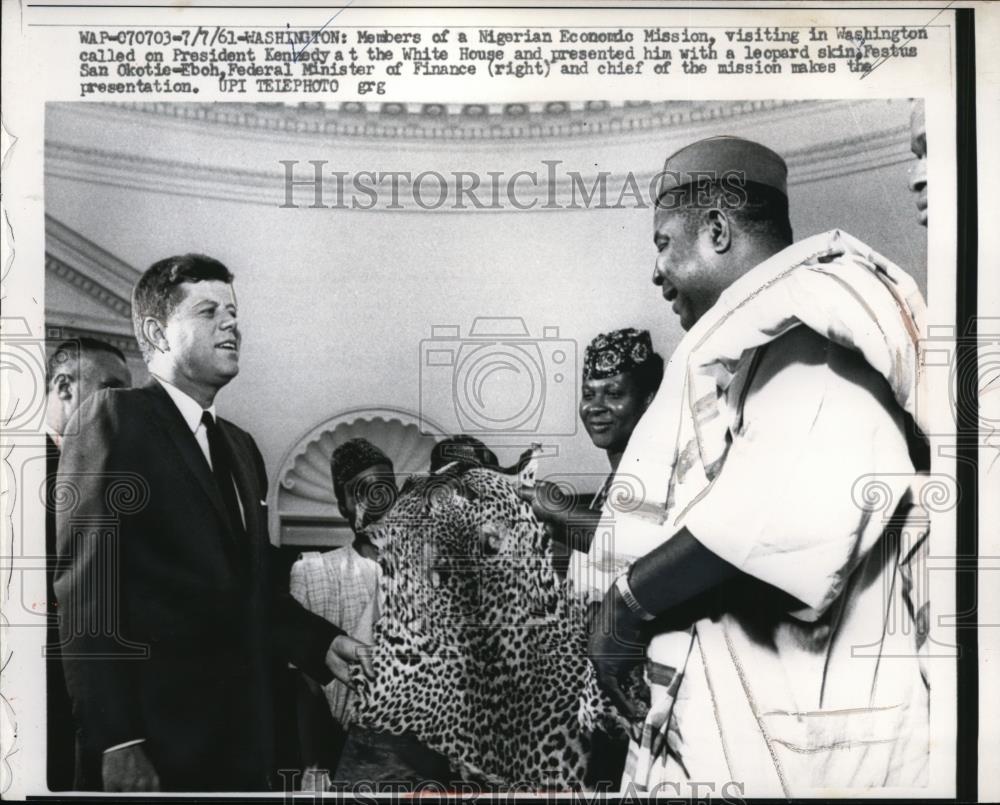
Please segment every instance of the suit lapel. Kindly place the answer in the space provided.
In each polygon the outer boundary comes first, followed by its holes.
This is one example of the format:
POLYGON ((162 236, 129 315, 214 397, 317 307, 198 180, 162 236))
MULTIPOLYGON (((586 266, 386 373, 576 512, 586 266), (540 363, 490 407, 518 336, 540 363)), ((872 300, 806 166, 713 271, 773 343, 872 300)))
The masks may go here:
POLYGON ((170 438, 185 463, 211 502, 224 527, 224 532, 229 532, 226 510, 213 475, 197 441, 176 406, 162 387, 155 379, 151 379, 146 387, 160 426, 170 438))

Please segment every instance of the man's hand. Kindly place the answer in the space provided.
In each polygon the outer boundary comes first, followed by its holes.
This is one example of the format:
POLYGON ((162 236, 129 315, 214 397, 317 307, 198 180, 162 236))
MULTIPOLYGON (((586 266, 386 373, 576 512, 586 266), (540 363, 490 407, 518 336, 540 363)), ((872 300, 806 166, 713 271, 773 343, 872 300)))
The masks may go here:
POLYGON ((352 664, 360 662, 366 677, 375 678, 371 655, 372 647, 347 635, 339 635, 332 641, 325 658, 326 665, 331 671, 336 679, 350 686, 350 668, 352 664))
POLYGON ((599 524, 601 515, 599 511, 593 511, 588 503, 584 503, 585 498, 570 494, 562 484, 546 482, 539 482, 533 487, 521 487, 518 491, 520 497, 531 505, 534 516, 543 524, 550 539, 575 550, 586 553, 589 549, 595 532, 599 524))
POLYGON ((632 668, 644 660, 648 638, 644 633, 642 620, 630 610, 618 591, 616 586, 612 585, 599 608, 593 613, 589 625, 588 653, 597 675, 598 682, 622 715, 630 721, 634 721, 639 715, 621 690, 620 684, 632 668))
POLYGON ((575 500, 558 484, 540 481, 532 487, 518 487, 518 495, 530 505, 536 518, 543 523, 564 526, 574 507, 575 500))
POLYGON ((102 775, 104 792, 160 792, 160 782, 156 772, 144 749, 143 744, 135 744, 103 753, 102 761, 102 775))

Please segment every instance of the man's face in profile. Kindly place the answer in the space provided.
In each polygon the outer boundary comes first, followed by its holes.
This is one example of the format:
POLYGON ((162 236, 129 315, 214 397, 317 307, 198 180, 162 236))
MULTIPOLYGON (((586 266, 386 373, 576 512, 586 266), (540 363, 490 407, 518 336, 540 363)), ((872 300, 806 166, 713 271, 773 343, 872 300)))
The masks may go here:
POLYGON ((927 226, 928 216, 927 179, 926 172, 927 166, 926 162, 927 158, 926 131, 923 103, 918 103, 913 106, 911 117, 911 149, 918 162, 912 167, 909 185, 911 190, 916 196, 919 224, 927 226))
MULTIPOLYGON (((657 206, 654 217, 654 243, 657 253, 653 277, 653 283, 662 289, 662 296, 680 320, 680 325, 685 331, 690 329, 705 312, 713 306, 724 288, 720 286, 717 274, 713 270, 701 248, 699 227, 688 223, 688 212, 657 206)), ((689 214, 697 215, 696 211, 689 214)))

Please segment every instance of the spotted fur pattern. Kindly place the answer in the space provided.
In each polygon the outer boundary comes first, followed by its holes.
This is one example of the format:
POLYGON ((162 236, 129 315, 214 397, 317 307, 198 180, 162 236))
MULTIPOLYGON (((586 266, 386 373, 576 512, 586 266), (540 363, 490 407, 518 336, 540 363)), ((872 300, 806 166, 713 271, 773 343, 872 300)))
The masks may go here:
POLYGON ((362 726, 395 734, 409 732, 448 758, 457 774, 494 786, 528 785, 542 789, 579 789, 583 783, 591 732, 600 725, 622 728, 609 702, 598 689, 586 654, 585 611, 554 572, 546 533, 504 474, 478 468, 411 482, 373 537, 381 552, 380 617, 375 628, 375 681, 356 675, 358 694, 353 717, 362 726))

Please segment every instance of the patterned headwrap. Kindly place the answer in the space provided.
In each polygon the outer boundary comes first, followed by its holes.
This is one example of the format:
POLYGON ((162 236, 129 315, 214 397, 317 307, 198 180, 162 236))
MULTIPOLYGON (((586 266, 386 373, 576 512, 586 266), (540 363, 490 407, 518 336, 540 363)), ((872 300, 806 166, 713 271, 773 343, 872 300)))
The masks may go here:
POLYGON ((583 381, 608 378, 624 372, 632 371, 646 363, 654 353, 649 332, 632 328, 626 328, 599 335, 586 347, 583 365, 583 381))
POLYGON ((334 449, 330 461, 334 490, 338 499, 342 496, 344 487, 351 479, 370 467, 380 465, 388 465, 391 469, 393 464, 387 455, 366 439, 357 436, 345 442, 334 449))

